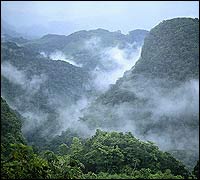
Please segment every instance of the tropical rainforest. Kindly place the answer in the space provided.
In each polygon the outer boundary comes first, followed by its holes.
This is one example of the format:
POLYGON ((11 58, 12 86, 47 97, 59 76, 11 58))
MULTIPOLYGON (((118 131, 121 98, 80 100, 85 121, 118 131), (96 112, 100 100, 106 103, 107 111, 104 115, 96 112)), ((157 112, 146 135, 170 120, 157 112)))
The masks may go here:
POLYGON ((83 30, 67 35, 48 34, 38 39, 27 39, 18 34, 5 25, 2 32, 1 57, 1 179, 8 179, 141 179, 199 179, 199 43, 199 18, 175 18, 168 20, 164 20, 150 30, 136 29, 125 35, 119 31, 111 32, 105 29, 83 30))

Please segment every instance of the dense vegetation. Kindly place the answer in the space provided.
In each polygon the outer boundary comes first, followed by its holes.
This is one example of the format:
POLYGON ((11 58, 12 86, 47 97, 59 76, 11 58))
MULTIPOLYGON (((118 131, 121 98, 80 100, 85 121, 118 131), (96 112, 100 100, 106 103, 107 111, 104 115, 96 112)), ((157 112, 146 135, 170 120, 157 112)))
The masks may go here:
MULTIPOLYGON (((1 75, 1 86, 2 84, 1 92, 3 96, 12 106, 16 108, 19 113, 25 116, 27 120, 25 126, 31 124, 28 122, 35 122, 31 129, 26 132, 27 127, 23 129, 26 137, 29 143, 33 143, 41 147, 53 134, 57 133, 62 126, 59 121, 60 111, 65 108, 66 109, 79 100, 84 97, 89 98, 97 93, 92 82, 93 77, 88 70, 89 68, 92 72, 97 65, 102 65, 101 55, 97 51, 104 47, 113 47, 118 45, 122 48, 129 43, 133 43, 136 39, 138 45, 142 43, 147 33, 145 30, 137 30, 137 34, 135 35, 133 30, 129 37, 117 32, 111 32, 101 29, 76 32, 68 36, 60 35, 46 35, 39 39, 26 41, 24 38, 8 38, 6 42, 3 42, 1 46, 2 52, 2 66, 3 72, 1 75), (58 50, 68 55, 66 57, 70 56, 74 57, 75 62, 83 64, 83 67, 77 67, 63 61, 51 61, 48 56, 44 57, 40 52, 46 53, 48 55, 57 51, 58 50), (96 43, 99 43, 99 37, 101 41, 97 50, 93 51, 90 49, 85 48, 87 42, 92 43, 88 46, 92 46, 96 43), (4 69, 13 75, 11 78, 9 74, 4 74, 4 69), (136 38, 140 33, 141 32, 139 39, 136 38), (48 128, 46 128, 46 124, 48 124, 48 128)), ((65 121, 71 121, 67 117, 65 121)))
POLYGON ((199 19, 185 18, 174 18, 176 19, 168 20, 164 21, 150 31, 149 36, 145 40, 144 46, 142 47, 142 51, 140 61, 136 64, 135 68, 131 73, 143 73, 151 77, 169 78, 171 80, 177 80, 184 81, 190 79, 199 77, 199 72, 198 68, 199 64, 199 19))
MULTIPOLYGON (((80 96, 80 92, 84 93, 86 90, 84 84, 88 84, 89 77, 88 73, 82 69, 74 66, 66 62, 60 61, 53 61, 47 58, 42 57, 38 52, 30 48, 19 47, 15 43, 9 42, 5 42, 7 43, 2 43, 2 63, 9 63, 15 67, 20 71, 23 71, 30 81, 34 77, 38 77, 42 78, 42 76, 46 76, 46 81, 42 85, 38 94, 45 96, 44 92, 41 91, 48 87, 50 92, 46 93, 50 96, 56 95, 58 94, 64 98, 68 97, 72 99, 69 100, 77 99, 77 96, 80 96)), ((1 90, 4 94, 7 93, 7 89, 8 87, 2 87, 6 89, 1 90)), ((13 95, 10 95, 7 97, 12 98, 13 95)), ((1 84, 4 85, 4 80, 1 84)), ((18 93, 17 96, 21 96, 18 93)))
POLYGON ((19 113, 9 108, 9 107, 5 100, 1 98, 1 143, 2 141, 1 152, 2 154, 7 155, 10 151, 9 146, 10 144, 19 143, 25 143, 25 140, 22 134, 21 130, 22 126, 22 122, 21 118, 22 118, 19 113))
POLYGON ((156 137, 161 137, 169 143, 166 150, 172 151, 175 156, 185 162, 191 170, 199 156, 197 150, 199 146, 198 138, 199 126, 199 111, 196 107, 200 106, 197 101, 198 97, 198 87, 192 82, 198 82, 199 76, 199 20, 190 18, 175 18, 175 19, 164 21, 152 29, 144 41, 140 58, 132 69, 126 72, 123 77, 118 80, 116 84, 112 85, 108 91, 97 98, 85 112, 85 116, 81 120, 87 123, 90 128, 100 128, 123 129, 123 126, 131 128, 139 137, 143 137, 144 139, 153 138, 160 146, 163 145, 163 141, 156 137), (184 110, 180 110, 188 100, 189 105, 184 110))
POLYGON ((125 35, 120 32, 111 32, 107 30, 101 29, 92 30, 88 31, 84 30, 73 33, 68 36, 51 34, 46 35, 39 39, 38 39, 23 43, 21 43, 23 46, 31 48, 40 52, 44 52, 48 55, 58 50, 64 53, 68 57, 73 57, 73 61, 74 61, 83 65, 82 67, 87 70, 93 70, 97 66, 101 67, 103 65, 101 61, 101 51, 103 48, 114 47, 118 46, 120 48, 126 48, 130 44, 136 43, 134 44, 133 51, 137 46, 141 46, 144 40, 148 33, 148 31, 144 30, 139 30, 141 29, 131 31, 128 35, 125 35))
POLYGON ((53 61, 47 58, 42 57, 39 53, 29 48, 19 47, 15 43, 11 42, 7 42, 2 44, 2 72, 4 68, 11 73, 13 77, 5 77, 5 74, 1 73, 1 86, 2 84, 1 92, 3 97, 9 102, 22 114, 29 112, 28 116, 26 116, 29 121, 33 120, 37 121, 41 120, 41 115, 43 119, 39 125, 35 124, 36 128, 32 127, 32 131, 28 131, 27 137, 29 141, 36 142, 39 137, 42 139, 44 137, 41 137, 46 128, 45 126, 48 122, 49 131, 44 136, 51 136, 52 133, 57 131, 58 128, 60 128, 60 124, 55 122, 58 117, 58 113, 57 110, 64 105, 66 106, 75 102, 83 96, 87 94, 89 83, 90 78, 87 72, 80 68, 72 65, 66 62, 60 61, 53 61), (32 114, 36 114, 40 117, 37 118, 36 116, 32 119, 32 114), (15 78, 19 80, 17 82, 15 78), (61 103, 65 101, 65 104, 61 103))
POLYGON ((171 179, 199 178, 199 160, 198 147, 199 117, 196 82, 199 78, 199 20, 188 18, 176 18, 171 20, 164 21, 150 31, 138 30, 131 31, 128 35, 123 35, 120 31, 112 32, 102 29, 76 32, 68 36, 54 35, 50 34, 36 40, 27 40, 23 38, 15 38, 7 36, 1 46, 2 52, 2 69, 4 73, 1 77, 1 92, 6 101, 1 98, 1 175, 3 179, 43 178, 64 179, 171 179), (79 131, 69 128, 61 133, 60 129, 66 124, 72 122, 69 116, 76 111, 70 111, 70 107, 74 108, 78 107, 77 102, 83 97, 90 97, 96 93, 91 80, 90 72, 103 64, 99 53, 103 48, 116 47, 123 49, 131 44, 131 50, 135 50, 137 46, 143 45, 141 56, 136 65, 114 84, 110 86, 110 89, 96 98, 89 107, 81 110, 84 116, 78 116, 88 131, 95 132, 93 136, 82 135, 79 131), (57 49, 67 56, 72 56, 74 61, 83 65, 83 67, 77 67, 63 61, 53 61, 39 53, 43 52, 48 55, 57 49), (69 110, 69 115, 61 114, 69 110), (150 137, 154 142, 148 141, 150 137), (91 43, 88 48, 86 43, 91 43), (102 131, 101 128, 110 132, 102 131))
POLYGON ((100 179, 104 177, 109 178, 150 178, 154 179, 163 178, 171 178, 180 179, 192 176, 182 163, 174 158, 168 153, 160 151, 157 146, 150 142, 143 142, 136 138, 130 133, 107 132, 99 130, 97 130, 95 135, 90 138, 80 140, 78 137, 73 137, 73 139, 69 146, 64 143, 59 146, 59 151, 55 153, 51 151, 42 151, 38 153, 34 151, 32 147, 26 145, 20 130, 21 126, 21 121, 14 111, 10 109, 5 100, 1 99, 2 110, 1 112, 2 116, 1 120, 2 126, 2 133, 3 140, 1 143, 2 156, 1 157, 1 176, 3 179, 8 178, 64 178, 69 179, 73 178, 92 179, 100 179), (8 126, 12 126, 18 124, 15 129, 6 127, 8 126))

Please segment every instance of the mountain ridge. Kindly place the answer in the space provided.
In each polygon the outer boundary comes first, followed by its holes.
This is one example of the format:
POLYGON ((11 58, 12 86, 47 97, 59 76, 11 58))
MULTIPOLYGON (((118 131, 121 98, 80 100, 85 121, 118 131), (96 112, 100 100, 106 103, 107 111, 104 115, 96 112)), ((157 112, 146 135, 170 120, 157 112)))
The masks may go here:
MULTIPOLYGON (((132 130, 139 138, 154 141, 162 148, 170 147, 173 149, 179 149, 198 150, 198 129, 199 125, 198 120, 198 109, 199 105, 196 99, 198 98, 199 60, 199 32, 199 20, 190 18, 175 18, 175 19, 164 21, 152 29, 144 40, 144 44, 142 48, 141 56, 132 69, 126 72, 123 77, 117 80, 116 84, 112 85, 111 88, 97 98, 88 109, 85 109, 85 114, 81 120, 87 123, 90 128, 116 129, 120 131, 132 130), (168 145, 162 142, 164 138, 168 145), (175 42, 182 41, 181 45, 175 42)), ((191 168, 192 166, 186 162, 191 168)))

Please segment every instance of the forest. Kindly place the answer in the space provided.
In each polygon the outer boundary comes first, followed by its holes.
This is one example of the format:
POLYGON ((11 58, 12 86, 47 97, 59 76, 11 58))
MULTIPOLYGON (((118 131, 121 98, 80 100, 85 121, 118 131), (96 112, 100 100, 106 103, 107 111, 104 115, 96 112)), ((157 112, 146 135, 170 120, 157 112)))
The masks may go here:
POLYGON ((2 140, 1 147, 1 177, 4 179, 9 179, 40 178, 44 179, 48 178, 53 179, 80 179, 125 179, 175 179, 194 178, 198 175, 198 163, 194 168, 193 172, 191 174, 182 163, 174 158, 170 153, 160 151, 158 147, 153 142, 144 142, 134 137, 131 133, 107 132, 97 129, 95 135, 89 138, 84 139, 74 136, 70 142, 66 140, 65 142, 58 146, 56 151, 45 150, 41 151, 36 148, 27 145, 27 143, 22 134, 21 130, 22 122, 19 115, 9 107, 5 100, 1 99, 1 112, 2 118, 1 123, 2 127, 1 136, 2 140))
POLYGON ((1 179, 8 179, 199 179, 199 43, 199 18, 177 17, 160 22, 149 30, 141 29, 134 29, 125 34, 120 31, 112 31, 101 28, 76 31, 67 35, 45 33, 42 37, 30 37, 3 21, 3 28, 1 34, 1 146, 1 179))

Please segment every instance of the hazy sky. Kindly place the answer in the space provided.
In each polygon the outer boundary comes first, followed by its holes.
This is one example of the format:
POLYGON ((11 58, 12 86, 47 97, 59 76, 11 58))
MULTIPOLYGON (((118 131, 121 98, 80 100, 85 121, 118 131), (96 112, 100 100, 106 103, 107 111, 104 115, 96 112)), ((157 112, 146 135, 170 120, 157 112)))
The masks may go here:
POLYGON ((55 23, 61 24, 65 23, 70 27, 70 31, 75 31, 84 29, 88 30, 89 29, 103 28, 111 31, 120 30, 124 33, 139 28, 149 30, 163 20, 172 18, 177 17, 199 17, 199 2, 197 1, 126 1, 12 1, 1 1, 2 18, 9 23, 17 27, 24 26, 41 25, 46 26, 48 22, 55 21, 60 21, 55 23))

